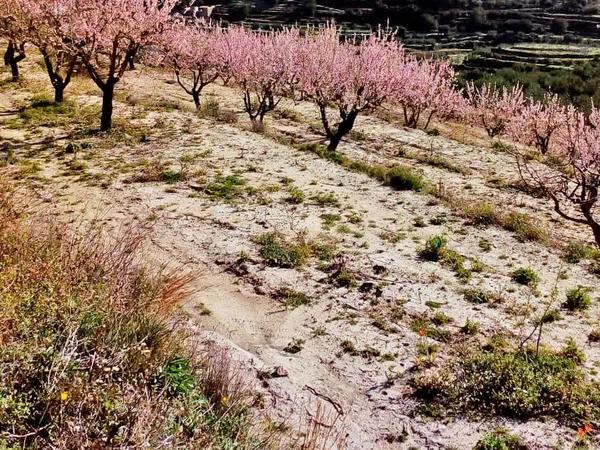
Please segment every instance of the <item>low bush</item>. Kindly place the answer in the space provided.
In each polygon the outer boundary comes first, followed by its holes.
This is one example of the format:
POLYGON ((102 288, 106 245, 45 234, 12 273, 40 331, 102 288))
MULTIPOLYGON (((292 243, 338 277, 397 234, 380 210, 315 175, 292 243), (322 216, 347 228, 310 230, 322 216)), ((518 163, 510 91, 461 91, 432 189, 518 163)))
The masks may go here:
POLYGON ((537 285, 540 280, 539 276, 533 269, 526 267, 522 267, 517 269, 511 273, 511 279, 516 283, 532 287, 537 285))
POLYGON ((472 335, 476 334, 479 330, 479 325, 478 323, 467 318, 464 325, 461 328, 461 332, 465 334, 472 335))
POLYGON ((592 256, 595 252, 594 249, 585 243, 580 241, 573 241, 566 246, 563 251, 563 259, 567 262, 573 264, 579 263, 581 261, 592 256))
POLYGON ((579 286, 581 287, 572 288, 567 291, 566 296, 566 300, 564 306, 568 309, 572 311, 579 311, 588 309, 591 305, 592 301, 590 294, 590 289, 586 288, 579 286))
POLYGON ((488 225, 497 224, 500 219, 495 207, 491 202, 477 202, 467 205, 465 208, 464 213, 473 225, 488 225))
POLYGON ((442 258, 444 249, 446 248, 448 240, 446 236, 442 235, 436 235, 430 237, 426 242, 425 247, 419 251, 419 255, 423 258, 430 261, 438 261, 442 258))
POLYGON ((487 434, 479 441, 478 441, 473 450, 528 450, 528 446, 523 443, 520 437, 510 434, 507 430, 500 429, 487 434))
POLYGON ((447 237, 444 235, 434 235, 427 240, 423 248, 419 250, 419 256, 424 259, 430 261, 440 261, 456 273, 457 277, 464 281, 468 281, 472 275, 471 270, 465 267, 465 258, 455 251, 447 248, 447 237))
POLYGON ((482 290, 478 289, 469 289, 464 291, 465 300, 475 304, 483 304, 491 302, 490 294, 482 290))
POLYGON ((291 186, 288 190, 288 195, 286 199, 286 202, 293 204, 300 204, 304 203, 305 199, 305 195, 303 191, 299 188, 294 186, 291 186))
POLYGON ((390 169, 386 175, 386 184, 397 190, 407 190, 420 191, 424 188, 425 184, 422 176, 410 168, 402 166, 395 166, 390 169))
POLYGON ((522 419, 554 418, 571 426, 600 420, 600 385, 588 381, 580 365, 582 361, 580 351, 574 351, 572 343, 559 352, 541 348, 538 352, 530 348, 517 348, 506 344, 479 346, 471 345, 460 348, 438 372, 417 375, 414 380, 416 396, 431 402, 441 404, 451 411, 494 416, 501 416, 522 419))
POLYGON ((225 177, 221 176, 217 176, 215 180, 206 186, 206 192, 213 198, 226 201, 232 201, 240 194, 242 187, 247 183, 244 179, 236 175, 230 175, 225 177))
POLYGON ((268 233, 257 237, 255 240, 260 246, 260 254, 268 265, 277 267, 288 268, 294 268, 300 266, 308 256, 298 245, 288 243, 282 236, 276 233, 268 233))
POLYGON ((515 233, 521 241, 532 241, 543 242, 547 241, 548 237, 547 231, 543 226, 533 223, 530 217, 526 214, 515 212, 511 212, 508 216, 503 219, 504 224, 504 228, 515 233))
POLYGON ((296 308, 300 306, 307 305, 311 304, 311 299, 308 295, 303 292, 297 291, 288 287, 282 287, 276 291, 275 296, 277 299, 283 302, 284 306, 291 308, 296 308))

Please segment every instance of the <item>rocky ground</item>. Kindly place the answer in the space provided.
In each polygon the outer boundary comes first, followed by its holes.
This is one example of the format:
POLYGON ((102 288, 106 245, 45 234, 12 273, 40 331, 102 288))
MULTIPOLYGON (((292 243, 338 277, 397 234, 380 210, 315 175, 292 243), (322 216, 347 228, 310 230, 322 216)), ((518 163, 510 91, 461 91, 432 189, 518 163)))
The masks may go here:
MULTIPOLYGON (((63 120, 26 116, 19 110, 46 92, 48 84, 40 67, 29 60, 21 84, 0 82, 0 156, 6 161, 0 171, 40 199, 33 207, 77 223, 91 218, 110 228, 141 220, 155 223, 148 242, 148 258, 198 273, 195 297, 182 307, 185 318, 200 339, 214 340, 232 349, 264 393, 266 409, 273 418, 294 424, 319 401, 342 414, 337 427, 345 433, 350 449, 424 448, 429 449, 469 449, 487 432, 501 425, 521 436, 534 449, 569 448, 577 432, 552 421, 528 422, 448 416, 430 418, 411 394, 410 380, 422 367, 443 361, 455 346, 468 339, 460 330, 467 320, 479 323, 478 340, 498 332, 524 338, 550 301, 559 309, 567 289, 580 285, 593 288, 592 296, 597 297, 598 278, 587 270, 588 261, 569 265, 562 257, 564 244, 591 236, 586 228, 559 221, 545 200, 533 198, 517 188, 518 178, 512 158, 500 145, 491 146, 481 133, 457 124, 434 124, 439 134, 406 129, 388 117, 360 117, 355 132, 339 147, 342 154, 369 164, 400 164, 416 169, 439 194, 395 190, 362 173, 352 171, 291 144, 319 141, 317 111, 311 104, 286 101, 267 120, 267 129, 261 133, 252 132, 241 109, 241 96, 231 88, 218 85, 208 87, 203 101, 220 105, 220 111, 198 115, 169 75, 142 70, 128 73, 117 94, 115 132, 108 136, 85 133, 94 126, 100 98, 94 86, 86 79, 76 79, 65 95, 78 106, 63 120), (478 202, 489 202, 496 214, 525 213, 545 241, 529 240, 498 225, 473 225, 464 211, 478 202), (448 237, 448 247, 461 255, 470 277, 460 275, 454 267, 418 257, 428 238, 441 233, 448 237), (295 268, 269 265, 268 238, 273 236, 307 255, 295 268), (431 356, 421 355, 418 345, 425 339, 416 324, 437 317, 432 323, 452 337, 431 356), (541 278, 536 289, 516 284, 510 275, 518 267, 531 267, 541 278), (476 305, 466 292, 485 292, 496 301, 476 305), (262 372, 277 369, 279 377, 258 379, 262 372)), ((598 325, 599 302, 584 314, 561 311, 561 319, 547 325, 542 340, 557 349, 572 337, 586 354, 585 366, 595 378, 600 360, 600 345, 588 342, 588 333, 598 325)))

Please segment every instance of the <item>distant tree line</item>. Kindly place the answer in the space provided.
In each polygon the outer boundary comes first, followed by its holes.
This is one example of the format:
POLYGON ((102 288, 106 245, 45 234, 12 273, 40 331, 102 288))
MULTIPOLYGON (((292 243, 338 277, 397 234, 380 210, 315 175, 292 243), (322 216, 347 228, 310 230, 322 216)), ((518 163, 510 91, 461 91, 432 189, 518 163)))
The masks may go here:
POLYGON ((527 64, 517 64, 511 67, 496 69, 477 68, 473 69, 464 69, 459 71, 459 80, 464 86, 468 82, 474 82, 477 86, 489 83, 505 87, 520 85, 522 86, 526 96, 536 99, 541 100, 547 91, 558 95, 566 103, 570 103, 581 109, 590 111, 592 104, 600 105, 600 61, 593 61, 575 66, 573 70, 558 69, 543 69, 527 64))

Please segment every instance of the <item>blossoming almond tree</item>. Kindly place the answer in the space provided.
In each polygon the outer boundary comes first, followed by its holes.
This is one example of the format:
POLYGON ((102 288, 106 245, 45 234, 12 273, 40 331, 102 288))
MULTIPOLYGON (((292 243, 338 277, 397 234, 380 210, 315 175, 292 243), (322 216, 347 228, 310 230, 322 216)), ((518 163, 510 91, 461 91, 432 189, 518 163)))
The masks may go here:
POLYGON ((40 52, 43 58, 44 64, 55 92, 55 102, 63 102, 64 91, 71 79, 77 60, 77 54, 73 49, 64 44, 68 38, 65 34, 64 24, 66 19, 72 12, 69 8, 73 5, 69 2, 62 0, 22 0, 20 4, 23 12, 23 17, 27 19, 26 35, 27 41, 34 45, 40 52))
POLYGON ((330 25, 307 37, 297 59, 299 88, 305 98, 313 101, 319 109, 322 123, 329 142, 328 148, 331 152, 336 150, 342 138, 352 130, 359 113, 375 110, 396 91, 399 80, 399 68, 403 64, 404 52, 401 46, 385 36, 373 36, 356 45, 352 42, 340 42, 339 32, 335 26, 330 25), (339 116, 337 123, 331 125, 329 107, 337 109, 339 116))
POLYGON ((272 33, 260 33, 247 30, 240 27, 234 27, 227 30, 218 44, 218 51, 226 64, 225 79, 229 74, 237 87, 243 91, 244 107, 256 129, 261 129, 265 115, 276 107, 282 96, 288 92, 295 83, 296 75, 294 62, 297 55, 300 43, 299 32, 294 28, 272 33))
POLYGON ((405 126, 413 128, 418 127, 422 114, 427 114, 423 127, 426 131, 435 115, 446 118, 457 114, 464 109, 464 102, 462 94, 454 88, 455 74, 453 69, 447 61, 424 60, 420 61, 414 58, 407 59, 400 70, 403 74, 394 101, 402 106, 405 126))
POLYGON ((563 218, 573 222, 586 225, 591 228, 596 243, 600 248, 600 205, 598 197, 600 186, 600 111, 594 107, 588 116, 569 105, 566 109, 564 126, 557 135, 555 143, 550 146, 540 162, 532 160, 527 153, 515 146, 514 150, 522 179, 529 185, 537 187, 544 195, 553 201, 555 211, 563 218))
POLYGON ((76 51, 92 79, 102 91, 102 107, 100 131, 108 131, 112 125, 113 99, 115 86, 123 76, 132 57, 139 51, 152 45, 160 43, 160 36, 170 23, 170 13, 177 0, 70 0, 73 13, 68 18, 68 31, 70 35, 68 41, 72 49, 76 51))
POLYGON ((26 39, 29 23, 29 18, 21 0, 0 0, 0 36, 6 38, 8 42, 6 50, 4 54, 4 64, 10 67, 11 71, 12 81, 15 82, 19 80, 19 68, 18 63, 22 61, 26 56, 25 47, 26 39))
POLYGON ((222 72, 224 63, 216 51, 217 43, 222 37, 222 30, 217 27, 212 28, 182 23, 178 23, 169 28, 163 35, 160 51, 152 52, 154 62, 169 67, 174 73, 178 83, 185 92, 191 96, 197 109, 201 107, 201 95, 203 88, 216 81, 222 72))
POLYGON ((567 117, 568 108, 561 103, 557 95, 547 93, 541 102, 533 101, 529 102, 522 110, 520 114, 511 122, 508 128, 508 133, 514 140, 529 146, 533 146, 544 155, 554 146, 559 135, 563 130, 567 123, 567 117))
POLYGON ((472 124, 483 127, 491 139, 505 132, 508 125, 520 112, 524 104, 524 97, 523 92, 520 86, 510 87, 512 88, 503 87, 500 89, 493 85, 485 84, 480 87, 475 87, 472 83, 467 85, 466 93, 470 104, 470 108, 469 119, 472 124))

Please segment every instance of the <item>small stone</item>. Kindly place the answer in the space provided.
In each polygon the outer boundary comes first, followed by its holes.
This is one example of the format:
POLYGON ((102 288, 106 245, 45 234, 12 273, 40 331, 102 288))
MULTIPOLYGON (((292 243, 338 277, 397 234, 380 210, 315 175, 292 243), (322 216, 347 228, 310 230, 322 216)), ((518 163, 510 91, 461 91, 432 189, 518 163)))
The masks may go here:
POLYGON ((272 373, 272 377, 275 378, 277 378, 288 377, 289 375, 288 371, 283 367, 282 366, 278 366, 276 367, 275 367, 272 373))

